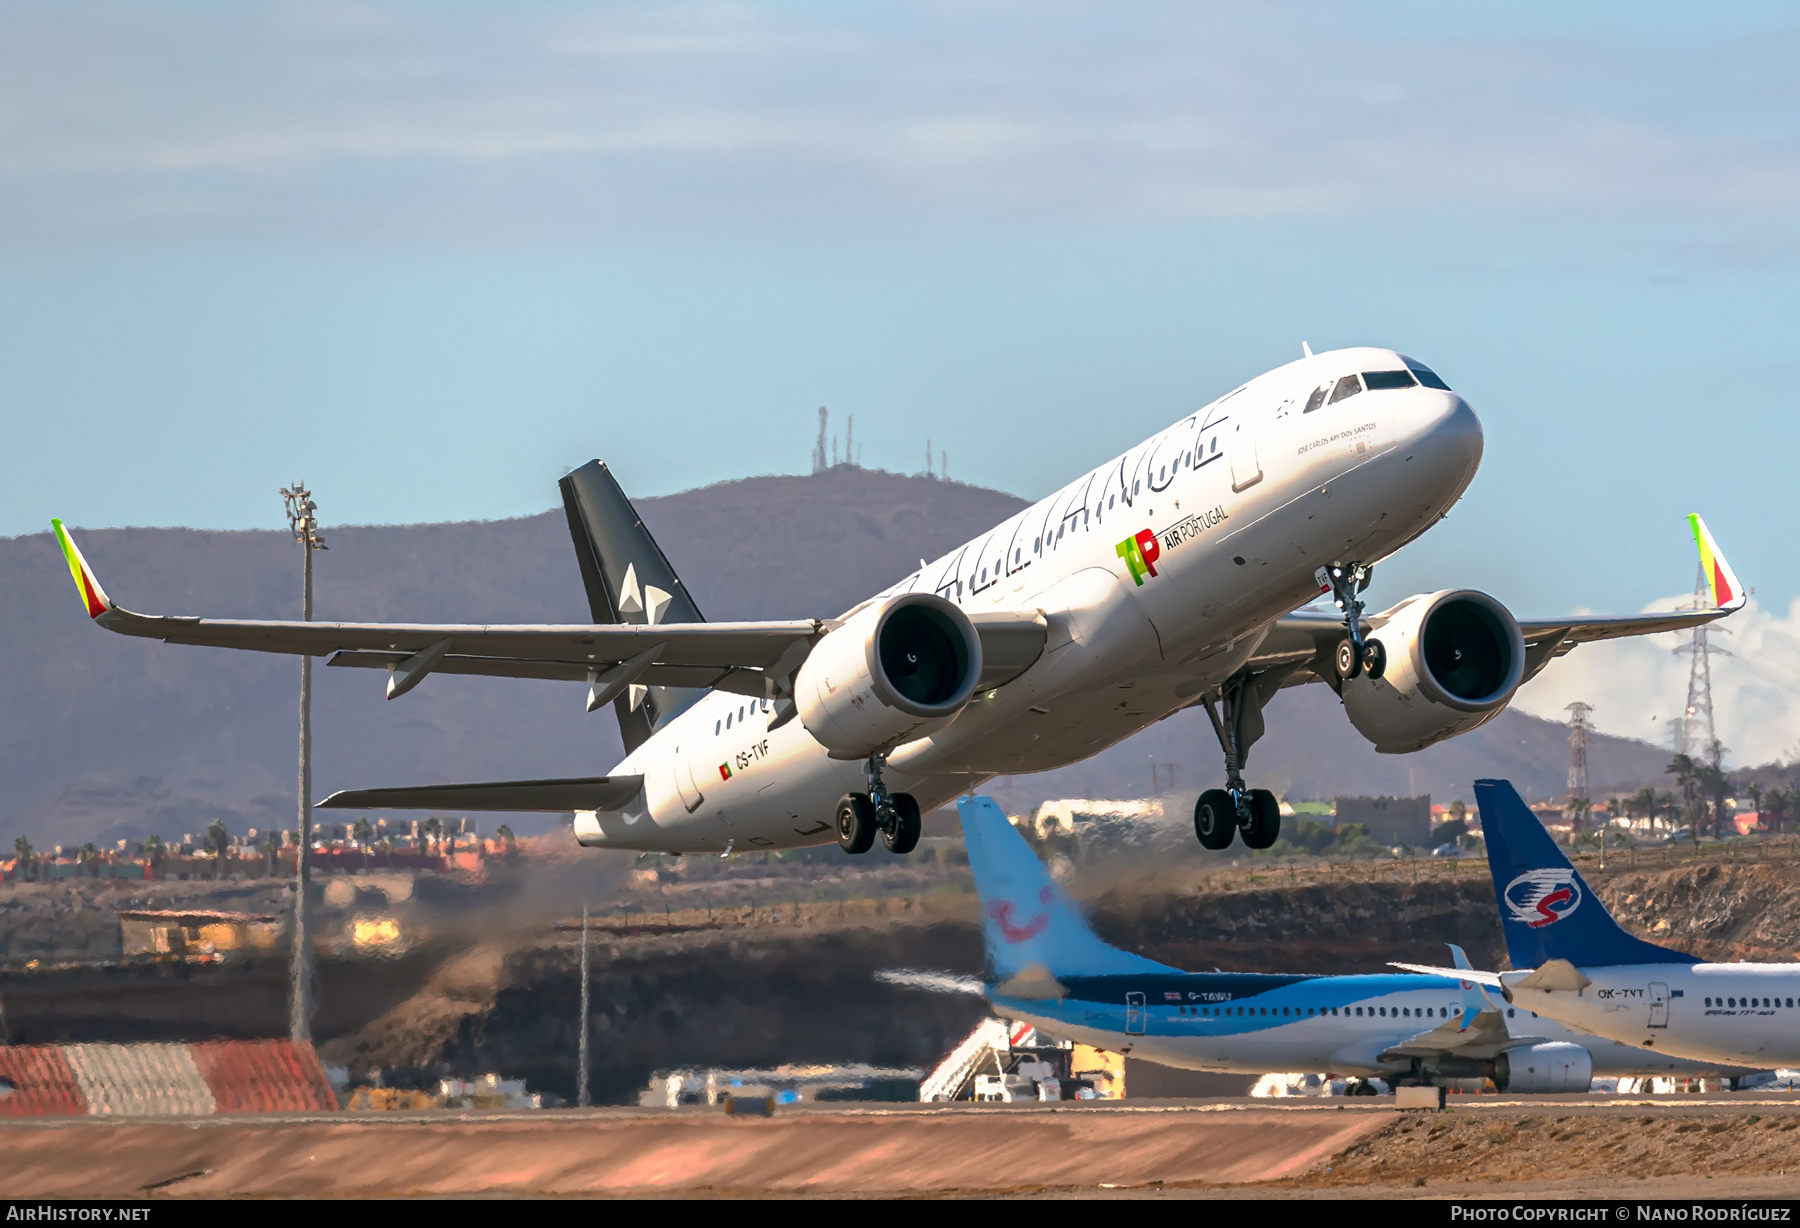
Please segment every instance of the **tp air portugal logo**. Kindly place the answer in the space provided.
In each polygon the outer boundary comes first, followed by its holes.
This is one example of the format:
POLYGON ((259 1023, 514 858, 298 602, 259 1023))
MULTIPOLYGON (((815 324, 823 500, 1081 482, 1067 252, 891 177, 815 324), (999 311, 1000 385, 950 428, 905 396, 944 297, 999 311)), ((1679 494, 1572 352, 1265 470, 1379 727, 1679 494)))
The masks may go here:
POLYGON ((1579 907, 1583 895, 1580 883, 1569 870, 1561 869, 1544 869, 1527 872, 1513 879, 1504 890, 1503 898, 1514 919, 1534 928, 1542 928, 1568 917, 1579 907))
POLYGON ((1146 575, 1155 578, 1158 574, 1154 565, 1160 556, 1160 544, 1154 532, 1147 529, 1117 544, 1116 552, 1124 561, 1137 586, 1142 586, 1146 575))

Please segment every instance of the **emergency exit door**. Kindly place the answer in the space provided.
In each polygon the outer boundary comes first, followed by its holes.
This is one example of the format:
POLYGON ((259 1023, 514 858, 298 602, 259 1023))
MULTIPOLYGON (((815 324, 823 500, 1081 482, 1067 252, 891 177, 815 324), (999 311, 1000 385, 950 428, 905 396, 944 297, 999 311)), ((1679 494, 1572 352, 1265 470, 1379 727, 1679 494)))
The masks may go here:
POLYGON ((696 782, 691 759, 681 753, 681 748, 676 746, 674 755, 675 763, 673 770, 677 790, 685 809, 691 814, 704 802, 704 797, 696 782))
POLYGON ((1145 1034, 1147 1014, 1145 993, 1140 992, 1129 992, 1126 996, 1126 1032, 1130 1035, 1141 1035, 1145 1034))
POLYGON ((1653 982, 1648 986, 1649 1002, 1649 1028, 1668 1028, 1669 994, 1667 983, 1653 982))

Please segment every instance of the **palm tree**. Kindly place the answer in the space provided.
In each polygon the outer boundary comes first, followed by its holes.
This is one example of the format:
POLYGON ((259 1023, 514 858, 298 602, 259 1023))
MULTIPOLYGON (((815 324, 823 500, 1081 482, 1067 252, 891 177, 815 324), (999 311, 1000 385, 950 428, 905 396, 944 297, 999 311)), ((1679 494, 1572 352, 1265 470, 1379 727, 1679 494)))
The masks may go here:
POLYGON ((505 855, 509 857, 515 855, 517 850, 515 834, 508 824, 501 824, 496 829, 494 837, 502 842, 505 855))
POLYGON ((1748 784, 1745 791, 1751 798, 1753 810, 1757 813, 1759 827, 1765 826, 1762 821, 1763 799, 1764 791, 1758 782, 1753 781, 1748 784))
POLYGON ((1761 806, 1766 808, 1770 830, 1780 834, 1784 829, 1784 821, 1793 799, 1792 791, 1777 787, 1768 789, 1762 796, 1761 806))
POLYGON ((229 837, 225 823, 220 819, 215 819, 208 825, 206 844, 215 854, 214 880, 221 878, 228 845, 229 837))
POLYGON ((143 842, 144 855, 152 877, 158 876, 166 854, 164 843, 159 835, 152 833, 143 842))
POLYGON ((79 862, 84 871, 91 877, 99 878, 100 851, 92 842, 82 844, 78 854, 79 862))
POLYGON ((427 852, 431 850, 436 843, 436 838, 442 827, 442 822, 435 816, 428 818, 423 827, 427 852))
POLYGON ((17 860, 17 866, 21 876, 32 873, 35 866, 35 860, 34 851, 27 837, 22 835, 15 839, 14 849, 17 860))
POLYGON ((1638 791, 1627 803, 1628 808, 1640 812, 1653 829, 1659 810, 1659 799, 1657 791, 1653 786, 1646 786, 1638 791))

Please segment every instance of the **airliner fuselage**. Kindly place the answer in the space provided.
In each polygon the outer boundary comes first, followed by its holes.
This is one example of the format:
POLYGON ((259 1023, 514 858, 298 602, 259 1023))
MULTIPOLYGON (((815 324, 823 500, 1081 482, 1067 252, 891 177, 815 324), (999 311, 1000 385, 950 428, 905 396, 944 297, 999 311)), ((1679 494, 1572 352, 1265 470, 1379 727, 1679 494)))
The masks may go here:
MULTIPOLYGON (((1213 692, 1243 666, 1279 619, 1321 596, 1320 567, 1387 557, 1440 519, 1473 480, 1482 452, 1482 428, 1470 406, 1427 369, 1389 349, 1351 349, 1313 355, 1257 377, 874 596, 870 603, 907 593, 935 593, 970 614, 1036 609, 1049 625, 1041 655, 1020 675, 975 695, 952 721, 886 755, 887 786, 933 808, 997 775, 1036 772, 1079 761, 1213 692)), ((577 814, 576 833, 585 845, 675 851, 772 849, 825 843, 837 838, 828 817, 845 794, 868 787, 863 761, 832 757, 799 721, 777 724, 770 702, 715 690, 666 723, 617 765, 614 776, 643 776, 644 791, 625 808, 577 814)))

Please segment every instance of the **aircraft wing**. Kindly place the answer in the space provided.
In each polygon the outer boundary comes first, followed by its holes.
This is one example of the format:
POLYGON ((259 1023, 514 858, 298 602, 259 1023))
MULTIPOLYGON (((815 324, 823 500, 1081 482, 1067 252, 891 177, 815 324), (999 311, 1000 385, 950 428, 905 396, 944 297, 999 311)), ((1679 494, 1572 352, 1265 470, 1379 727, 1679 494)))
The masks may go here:
MULTIPOLYGON (((591 711, 632 685, 717 688, 760 698, 772 698, 771 683, 798 668, 819 638, 837 624, 829 620, 642 624, 407 624, 242 620, 139 614, 110 600, 59 519, 52 524, 86 609, 97 624, 113 632, 176 643, 331 658, 329 665, 390 670, 388 698, 397 698, 430 672, 594 682, 591 711)), ((972 617, 985 652, 981 685, 995 686, 1017 675, 1040 654, 1048 624, 1036 610, 1020 613, 993 612, 972 617)))
MULTIPOLYGON (((1529 681, 1553 659, 1567 654, 1580 644, 1625 637, 1689 630, 1727 616, 1744 606, 1746 593, 1700 517, 1694 513, 1688 518, 1713 603, 1709 608, 1622 616, 1575 616, 1518 620, 1525 647, 1523 680, 1529 681)), ((1342 617, 1331 611, 1303 609, 1277 621, 1245 668, 1252 673, 1284 669, 1282 687, 1333 677, 1332 656, 1346 634, 1342 617)), ((1378 614, 1364 618, 1364 627, 1377 632, 1385 621, 1378 614)))
POLYGON ((1479 971, 1464 967, 1450 968, 1390 961, 1389 966, 1421 974, 1470 981, 1497 988, 1501 986, 1499 975, 1493 972, 1479 971))
POLYGON ((643 787, 642 775, 619 775, 614 776, 350 790, 335 792, 317 804, 321 808, 354 809, 430 809, 435 810, 568 812, 616 809, 631 800, 643 787))
POLYGON ((1379 1056, 1382 1061, 1404 1058, 1440 1058, 1451 1057, 1475 1060, 1491 1059, 1505 1050, 1545 1042, 1547 1038, 1510 1035, 1499 1009, 1483 1009, 1465 1028, 1460 1016, 1387 1049, 1379 1056))

